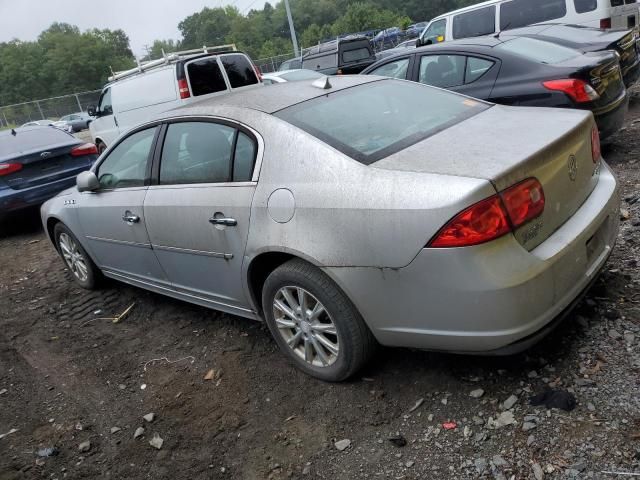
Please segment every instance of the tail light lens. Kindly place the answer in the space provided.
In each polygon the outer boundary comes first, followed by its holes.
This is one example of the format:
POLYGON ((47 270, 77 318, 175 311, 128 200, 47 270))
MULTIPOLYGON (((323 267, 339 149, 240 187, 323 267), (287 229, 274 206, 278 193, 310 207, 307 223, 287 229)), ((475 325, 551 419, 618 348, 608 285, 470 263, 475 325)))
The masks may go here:
POLYGON ((543 82, 544 87, 550 90, 556 91, 560 91, 566 94, 575 101, 579 103, 590 102, 600 98, 599 94, 587 83, 578 79, 561 79, 559 80, 554 80, 543 82))
POLYGON ((544 210, 545 202, 544 192, 542 186, 538 180, 534 178, 530 178, 519 183, 507 189, 500 194, 509 218, 514 229, 519 227, 541 215, 544 210))
POLYGON ((85 144, 75 147, 71 150, 70 154, 75 157, 89 155, 98 155, 98 150, 95 144, 91 143, 85 143, 85 144))
POLYGON ((591 136, 592 159, 595 164, 600 160, 601 156, 601 150, 600 137, 598 128, 595 124, 592 129, 591 136))
POLYGON ((23 165, 19 163, 3 163, 5 164, 0 164, 0 176, 4 176, 18 171, 22 169, 23 165))
POLYGON ((179 79, 178 82, 178 86, 181 100, 182 99, 190 98, 191 94, 190 93, 189 87, 186 79, 179 79))
POLYGON ((497 239, 543 214, 545 203, 545 198, 542 186, 536 178, 531 178, 523 181, 466 209, 457 215, 441 229, 429 243, 426 247, 435 248, 444 248, 465 247, 482 244, 497 239))
POLYGON ((609 29, 612 27, 612 23, 611 18, 605 18, 600 20, 600 28, 603 29, 609 29))

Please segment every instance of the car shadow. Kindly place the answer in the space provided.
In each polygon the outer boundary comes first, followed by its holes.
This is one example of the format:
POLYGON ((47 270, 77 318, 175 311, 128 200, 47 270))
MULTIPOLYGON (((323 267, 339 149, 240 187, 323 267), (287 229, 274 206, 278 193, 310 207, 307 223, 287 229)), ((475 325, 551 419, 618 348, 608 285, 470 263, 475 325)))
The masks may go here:
POLYGON ((43 232, 40 215, 39 207, 29 207, 18 211, 11 212, 0 217, 0 239, 18 236, 37 234, 43 232))

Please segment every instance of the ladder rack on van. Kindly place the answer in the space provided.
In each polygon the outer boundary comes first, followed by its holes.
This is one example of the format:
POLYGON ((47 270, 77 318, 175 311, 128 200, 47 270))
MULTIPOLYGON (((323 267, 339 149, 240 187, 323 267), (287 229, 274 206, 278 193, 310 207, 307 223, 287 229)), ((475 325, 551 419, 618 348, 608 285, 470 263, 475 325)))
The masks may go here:
POLYGON ((137 59, 137 67, 125 71, 115 72, 111 70, 112 75, 108 77, 108 81, 111 82, 139 73, 149 70, 153 68, 169 64, 178 61, 186 56, 204 53, 223 53, 237 51, 236 44, 229 44, 225 45, 210 47, 204 46, 200 48, 175 52, 167 54, 162 50, 163 58, 142 62, 137 59))

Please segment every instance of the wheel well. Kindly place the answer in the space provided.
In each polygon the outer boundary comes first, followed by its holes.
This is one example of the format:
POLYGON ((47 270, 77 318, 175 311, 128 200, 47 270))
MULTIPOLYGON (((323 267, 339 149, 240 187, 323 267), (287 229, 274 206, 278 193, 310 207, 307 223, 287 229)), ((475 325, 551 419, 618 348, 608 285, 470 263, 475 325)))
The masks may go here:
POLYGON ((253 301, 259 314, 262 315, 262 289, 267 278, 276 268, 290 260, 296 258, 294 255, 280 252, 268 252, 260 255, 253 260, 249 266, 247 275, 250 292, 253 301))
POLYGON ((54 237, 54 231, 55 227, 58 223, 62 223, 58 219, 54 218, 49 218, 46 225, 47 229, 47 233, 51 241, 56 249, 58 248, 54 237))

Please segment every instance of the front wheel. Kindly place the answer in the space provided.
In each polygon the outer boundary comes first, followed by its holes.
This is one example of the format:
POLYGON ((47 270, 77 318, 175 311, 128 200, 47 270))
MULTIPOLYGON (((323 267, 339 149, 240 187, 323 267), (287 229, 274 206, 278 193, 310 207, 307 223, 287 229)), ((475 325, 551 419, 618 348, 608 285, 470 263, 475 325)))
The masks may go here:
POLYGON ((56 246, 65 263, 72 274, 75 281, 82 287, 86 289, 94 289, 98 284, 102 274, 75 237, 68 228, 59 222, 54 229, 54 233, 56 246))
POLYGON ((304 261, 296 259, 283 264, 270 274, 264 285, 262 299, 266 322, 275 340, 283 352, 305 373, 325 381, 341 381, 347 379, 363 366, 371 356, 376 346, 376 341, 360 315, 347 297, 328 276, 320 270, 304 261))

